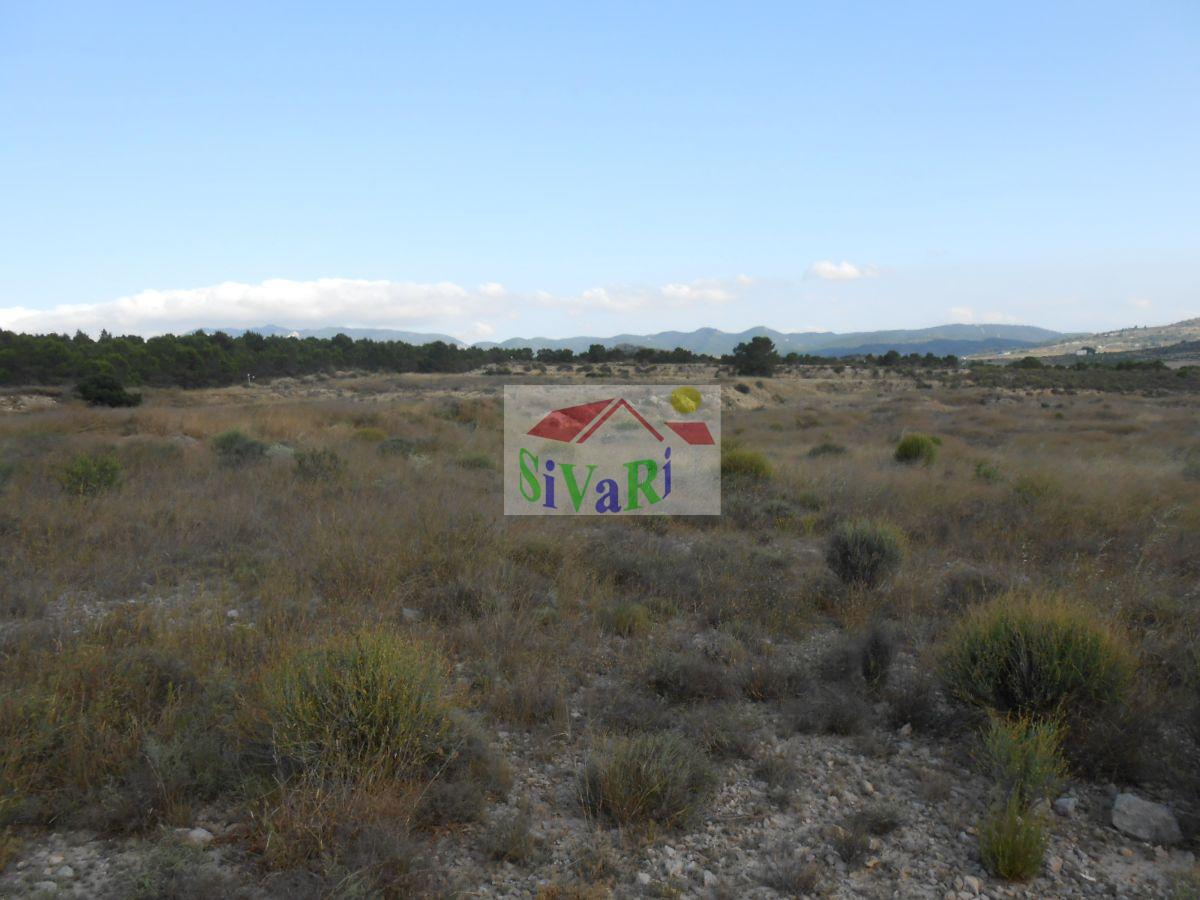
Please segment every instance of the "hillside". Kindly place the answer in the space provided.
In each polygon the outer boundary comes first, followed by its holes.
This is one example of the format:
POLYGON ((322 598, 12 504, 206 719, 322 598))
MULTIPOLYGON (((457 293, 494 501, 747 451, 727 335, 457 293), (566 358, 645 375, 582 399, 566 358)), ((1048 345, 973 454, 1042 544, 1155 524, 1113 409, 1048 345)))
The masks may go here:
POLYGON ((1046 357, 1073 355, 1084 347, 1093 347, 1100 354, 1122 353, 1167 347, 1184 342, 1200 340, 1200 318, 1193 318, 1163 326, 1150 326, 1134 327, 1092 334, 1065 336, 1060 340, 1030 349, 1027 355, 1046 357))

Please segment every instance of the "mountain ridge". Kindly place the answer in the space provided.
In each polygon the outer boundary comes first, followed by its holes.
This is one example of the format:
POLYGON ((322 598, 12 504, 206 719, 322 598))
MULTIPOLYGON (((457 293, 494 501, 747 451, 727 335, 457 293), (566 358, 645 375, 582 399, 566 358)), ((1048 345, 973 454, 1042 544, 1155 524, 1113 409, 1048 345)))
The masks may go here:
MULTIPOLYGON (((697 353, 718 356, 732 352, 735 346, 758 336, 770 337, 781 354, 795 353, 832 356, 887 352, 890 348, 907 353, 963 354, 1019 349, 1067 339, 1070 335, 1035 326, 989 323, 985 324, 948 324, 916 329, 896 329, 840 333, 828 331, 784 332, 759 325, 740 332, 727 332, 709 326, 689 331, 668 331, 646 334, 623 333, 606 337, 582 335, 563 338, 536 337, 476 342, 471 346, 483 348, 571 350, 580 354, 594 344, 610 347, 626 345, 663 350, 685 349, 697 353)), ((448 335, 375 328, 327 326, 317 329, 290 329, 275 324, 243 329, 220 329, 232 335, 253 331, 266 335, 291 335, 328 338, 342 332, 350 337, 378 340, 397 340, 418 344, 440 341, 461 346, 468 345, 448 335)))

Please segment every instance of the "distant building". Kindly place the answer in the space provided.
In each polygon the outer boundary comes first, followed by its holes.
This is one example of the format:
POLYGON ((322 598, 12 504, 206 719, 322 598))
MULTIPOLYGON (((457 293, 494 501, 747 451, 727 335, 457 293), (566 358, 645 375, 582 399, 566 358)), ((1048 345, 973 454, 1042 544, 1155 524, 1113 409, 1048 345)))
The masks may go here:
POLYGON ((1095 355, 1097 351, 1095 347, 1090 346, 1085 346, 1078 349, 1075 354, 1077 356, 1086 356, 1095 355))

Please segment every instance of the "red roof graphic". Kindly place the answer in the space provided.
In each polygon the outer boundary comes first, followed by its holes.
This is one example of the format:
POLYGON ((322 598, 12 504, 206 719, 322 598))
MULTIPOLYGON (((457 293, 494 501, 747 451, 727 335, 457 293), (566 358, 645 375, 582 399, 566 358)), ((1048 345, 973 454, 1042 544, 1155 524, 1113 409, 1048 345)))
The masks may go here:
MULTIPOLYGON (((586 441, 619 409, 626 409, 659 442, 665 439, 625 398, 609 399, 552 410, 529 431, 529 435, 557 441, 582 443, 586 441)), ((714 440, 706 424, 702 422, 668 422, 664 423, 689 444, 706 445, 714 444, 714 440)))

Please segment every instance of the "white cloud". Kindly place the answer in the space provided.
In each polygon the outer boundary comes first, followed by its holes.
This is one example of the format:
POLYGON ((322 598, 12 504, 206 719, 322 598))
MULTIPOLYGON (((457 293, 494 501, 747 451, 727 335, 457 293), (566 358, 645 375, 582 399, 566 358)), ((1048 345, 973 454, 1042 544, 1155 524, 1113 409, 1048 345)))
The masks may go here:
POLYGON ((875 265, 857 266, 847 261, 836 263, 830 260, 825 260, 812 263, 806 273, 806 277, 837 281, 844 281, 878 277, 878 269, 875 265))
POLYGON ((1132 306, 1141 309, 1147 309, 1151 308, 1153 304, 1151 300, 1147 298, 1134 298, 1129 301, 1132 306))
POLYGON ((587 312, 626 313, 640 309, 720 304, 736 298, 725 282, 710 278, 655 287, 592 287, 576 295, 560 296, 541 291, 525 295, 511 292, 498 282, 484 282, 472 290, 451 282, 426 283, 334 278, 305 281, 273 279, 257 284, 226 282, 209 287, 144 291, 108 302, 62 305, 47 309, 0 307, 0 328, 36 333, 85 331, 94 335, 101 331, 144 334, 183 333, 199 328, 247 328, 271 324, 300 329, 326 326, 373 327, 445 332, 484 338, 495 332, 493 322, 513 317, 523 305, 533 304, 578 315, 587 312))
POLYGON ((966 306, 958 306, 948 309, 954 323, 970 323, 974 321, 975 314, 973 308, 966 306))

